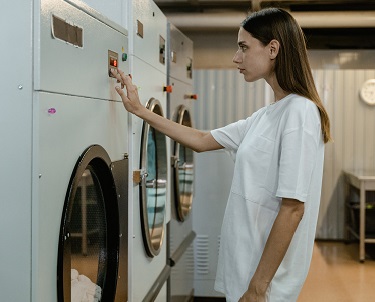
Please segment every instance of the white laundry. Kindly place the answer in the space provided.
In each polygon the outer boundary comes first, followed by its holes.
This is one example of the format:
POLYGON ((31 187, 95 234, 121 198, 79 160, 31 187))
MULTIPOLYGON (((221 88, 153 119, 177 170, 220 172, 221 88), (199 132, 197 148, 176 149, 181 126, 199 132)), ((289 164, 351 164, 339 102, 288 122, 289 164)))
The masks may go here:
POLYGON ((79 274, 77 270, 75 269, 71 269, 71 280, 79 279, 78 278, 79 274))
POLYGON ((87 276, 83 275, 79 275, 78 271, 74 269, 71 269, 71 302, 99 302, 101 299, 101 288, 90 280, 87 276))

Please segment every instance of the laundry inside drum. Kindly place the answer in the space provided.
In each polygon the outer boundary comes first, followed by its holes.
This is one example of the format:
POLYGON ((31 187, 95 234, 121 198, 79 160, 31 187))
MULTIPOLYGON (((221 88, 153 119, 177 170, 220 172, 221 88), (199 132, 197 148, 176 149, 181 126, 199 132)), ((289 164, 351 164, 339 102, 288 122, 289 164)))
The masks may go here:
POLYGON ((74 199, 70 219, 70 228, 71 244, 70 248, 72 276, 71 294, 73 299, 77 287, 81 288, 83 285, 78 282, 92 283, 89 287, 99 293, 104 284, 107 261, 106 230, 107 225, 105 211, 104 199, 99 180, 94 171, 90 171, 89 166, 84 172, 79 182, 74 199))

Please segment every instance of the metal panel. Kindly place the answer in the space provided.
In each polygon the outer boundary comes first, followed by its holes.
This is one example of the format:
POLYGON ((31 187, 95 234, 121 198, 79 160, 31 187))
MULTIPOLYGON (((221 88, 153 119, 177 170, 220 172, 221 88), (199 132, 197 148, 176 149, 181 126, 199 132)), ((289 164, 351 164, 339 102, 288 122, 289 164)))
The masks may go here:
POLYGON ((41 1, 40 24, 36 22, 37 39, 41 43, 36 45, 35 60, 35 76, 34 89, 43 91, 111 100, 118 100, 114 87, 115 81, 108 76, 108 49, 118 54, 118 64, 121 69, 128 73, 128 62, 121 57, 126 56, 128 47, 127 30, 105 18, 94 11, 90 11, 90 15, 85 12, 90 9, 85 6, 80 7, 72 1, 75 6, 60 0, 41 1), (63 25, 70 26, 70 29, 79 28, 82 35, 82 47, 53 37, 52 33, 55 28, 51 20, 53 16, 58 17, 63 25))
POLYGON ((128 236, 129 232, 128 223, 128 199, 129 182, 128 178, 129 166, 128 154, 125 154, 124 159, 112 163, 112 173, 113 173, 116 186, 116 190, 119 196, 118 197, 119 222, 120 230, 120 242, 118 276, 118 280, 116 288, 116 295, 115 302, 128 301, 128 236))
POLYGON ((375 78, 375 71, 371 70, 314 70, 314 76, 319 93, 327 109, 331 119, 331 130, 335 142, 326 145, 322 193, 320 212, 318 220, 317 233, 316 237, 326 239, 340 239, 344 237, 344 178, 342 172, 345 169, 375 169, 375 133, 373 130, 375 126, 375 107, 371 107, 360 100, 358 94, 360 87, 364 81, 371 78, 375 78))
MULTIPOLYGON (((194 268, 193 241, 196 235, 192 230, 193 215, 191 210, 192 206, 194 179, 194 163, 192 151, 171 140, 171 157, 173 161, 171 164, 171 184, 170 188, 171 202, 171 219, 168 225, 168 242, 167 253, 169 264, 171 267, 171 274, 167 284, 167 293, 168 297, 167 301, 173 302, 180 301, 190 301, 194 295, 194 268)), ((171 23, 168 23, 168 48, 167 55, 168 83, 173 89, 167 98, 168 118, 176 122, 187 126, 194 127, 192 120, 192 104, 194 103, 192 66, 193 64, 193 42, 171 23)))
POLYGON ((6 73, 2 78, 1 85, 0 135, 2 142, 1 146, 0 173, 0 236, 1 240, 0 251, 0 265, 1 269, 0 280, 1 301, 30 301, 31 281, 31 225, 32 159, 32 103, 31 99, 32 91, 32 38, 31 34, 32 22, 32 2, 28 0, 19 0, 2 6, 0 13, 0 35, 3 41, 0 50, 0 66, 6 73))
MULTIPOLYGON (((167 26, 167 21, 165 17, 151 0, 133 0, 128 2, 129 6, 128 15, 129 22, 128 26, 129 32, 129 54, 130 72, 134 81, 138 86, 138 90, 141 101, 144 105, 152 98, 158 99, 165 115, 167 111, 166 106, 167 94, 163 89, 167 83, 167 63, 163 64, 159 62, 160 49, 159 50, 160 35, 166 40, 167 26), (141 29, 137 27, 137 20, 141 22, 143 26, 143 38, 136 34, 141 29)), ((133 183, 129 193, 129 197, 132 202, 129 203, 129 213, 133 213, 129 217, 129 229, 132 235, 129 245, 129 280, 129 301, 137 302, 143 300, 151 288, 166 264, 166 246, 165 242, 162 244, 160 253, 155 258, 149 258, 145 252, 142 236, 142 231, 140 213, 140 192, 138 184, 133 183)), ((130 162, 130 169, 133 171, 139 169, 140 163, 140 154, 142 127, 144 122, 137 117, 133 116, 130 119, 132 132, 130 141, 131 145, 130 162)), ((166 207, 165 222, 168 222, 170 218, 169 194, 168 193, 166 207)), ((159 294, 157 300, 166 300, 166 290, 164 287, 159 294)), ((169 154, 166 163, 169 167, 169 154)), ((170 182, 170 177, 168 174, 168 187, 170 182)), ((168 149, 169 151, 169 140, 167 137, 168 149)))
POLYGON ((187 69, 188 67, 192 67, 193 53, 193 41, 183 34, 180 30, 176 28, 173 24, 169 23, 169 31, 170 37, 169 44, 170 42, 168 55, 169 57, 168 63, 169 71, 169 76, 173 78, 178 79, 191 85, 192 83, 192 79, 191 74, 188 74, 187 69))
POLYGON ((38 185, 35 189, 37 197, 33 198, 32 223, 32 236, 33 240, 32 257, 32 276, 34 281, 33 288, 33 301, 55 301, 56 297, 57 255, 59 232, 65 197, 72 171, 77 160, 84 150, 90 145, 97 144, 104 147, 113 161, 122 159, 127 151, 127 137, 124 137, 127 121, 127 115, 121 102, 110 102, 92 99, 88 102, 86 98, 82 98, 56 94, 38 93, 34 99, 34 104, 38 109, 38 121, 36 125, 38 131, 35 135, 39 145, 35 153, 37 163, 33 177, 38 180, 38 185), (49 108, 55 108, 54 113, 49 113, 49 108), (95 115, 95 119, 83 117, 91 117, 95 115), (69 146, 68 152, 65 147, 69 146), (85 108, 80 110, 76 108, 85 108))
POLYGON ((252 83, 247 83, 243 80, 243 76, 236 70, 230 69, 208 69, 206 70, 194 70, 194 85, 200 101, 195 103, 193 107, 194 111, 195 122, 196 128, 208 130, 224 126, 228 124, 247 117, 270 101, 268 98, 269 85, 263 80, 252 83))
POLYGON ((195 153, 195 161, 196 165, 195 176, 195 191, 193 211, 193 228, 197 235, 194 245, 195 263, 194 278, 194 284, 195 296, 218 297, 223 295, 214 291, 214 283, 218 258, 220 231, 229 192, 233 175, 234 163, 226 151, 221 150, 202 153, 195 153), (209 221, 209 228, 207 223, 209 221))
MULTIPOLYGON (((118 24, 120 24, 127 28, 127 26, 126 22, 123 22, 123 16, 127 16, 127 2, 120 0, 102 1, 104 0, 82 0, 82 2, 84 2, 88 4, 92 11, 94 9, 118 24)), ((66 0, 64 1, 73 2, 77 2, 77 0, 66 0)))
MULTIPOLYGON (((129 301, 142 301, 156 279, 166 264, 166 243, 162 244, 160 253, 155 258, 148 258, 145 252, 144 244, 142 238, 142 233, 140 213, 140 193, 138 184, 133 183, 132 192, 132 221, 133 223, 131 227, 133 234, 132 240, 129 244, 129 259, 133 259, 129 264, 130 273, 129 280, 129 301)), ((132 56, 131 60, 134 68, 131 72, 135 83, 139 84, 139 94, 141 101, 144 105, 152 98, 157 99, 162 104, 163 112, 166 112, 166 94, 163 90, 163 80, 166 84, 166 74, 161 73, 159 70, 149 65, 145 62, 137 58, 132 56)), ((131 139, 133 144, 132 149, 132 157, 131 170, 139 169, 140 161, 141 136, 142 132, 143 121, 137 117, 132 117, 132 125, 133 133, 131 139)), ((170 200, 168 195, 167 200, 166 209, 169 209, 170 200)), ((166 223, 170 218, 170 210, 165 217, 166 223)), ((169 154, 167 160, 169 163, 169 154)))
POLYGON ((166 53, 166 45, 163 49, 160 40, 163 39, 166 43, 167 33, 167 20, 165 16, 153 1, 147 1, 131 0, 132 4, 130 14, 132 14, 132 25, 129 29, 132 40, 130 43, 134 43, 134 48, 131 48, 130 53, 140 59, 146 62, 163 73, 167 74, 167 67, 166 60, 163 64, 159 59, 162 52, 165 57, 166 53))

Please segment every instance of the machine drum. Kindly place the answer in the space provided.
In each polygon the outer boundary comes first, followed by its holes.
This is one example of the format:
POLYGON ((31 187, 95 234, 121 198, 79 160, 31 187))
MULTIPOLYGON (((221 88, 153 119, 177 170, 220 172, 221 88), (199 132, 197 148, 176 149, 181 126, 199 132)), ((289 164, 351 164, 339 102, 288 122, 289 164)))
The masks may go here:
MULTIPOLYGON (((165 228, 165 216, 167 192, 167 148, 165 135, 157 131, 148 124, 144 122, 142 133, 141 158, 140 166, 142 171, 145 171, 142 180, 140 188, 140 202, 141 214, 142 232, 146 254, 150 257, 153 257, 158 255, 162 246, 165 228)), ((161 106, 158 100, 151 98, 145 106, 150 110, 162 116, 163 114, 161 106)))
POLYGON ((85 300, 92 301, 114 301, 118 267, 119 243, 119 217, 117 195, 111 168, 111 162, 109 156, 101 146, 93 145, 87 149, 79 159, 73 172, 66 196, 60 232, 58 255, 58 300, 72 302, 85 300))
MULTIPOLYGON (((174 184, 174 196, 177 219, 182 222, 188 217, 192 209, 194 180, 194 169, 193 152, 191 149, 179 144, 180 143, 174 142, 174 160, 175 160, 173 172, 174 184)), ((175 122, 188 127, 192 127, 192 122, 190 113, 184 105, 179 105, 175 122)))

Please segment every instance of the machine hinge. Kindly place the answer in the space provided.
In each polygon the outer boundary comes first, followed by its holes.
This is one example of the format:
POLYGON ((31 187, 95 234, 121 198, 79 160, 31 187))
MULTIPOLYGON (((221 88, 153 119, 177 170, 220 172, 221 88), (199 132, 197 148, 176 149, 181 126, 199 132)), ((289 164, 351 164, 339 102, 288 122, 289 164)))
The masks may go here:
POLYGON ((143 182, 144 178, 146 178, 148 174, 143 170, 134 170, 133 173, 133 182, 138 184, 142 183, 142 180, 143 182))
POLYGON ((172 156, 171 157, 171 167, 175 168, 178 167, 179 157, 174 155, 172 156))

